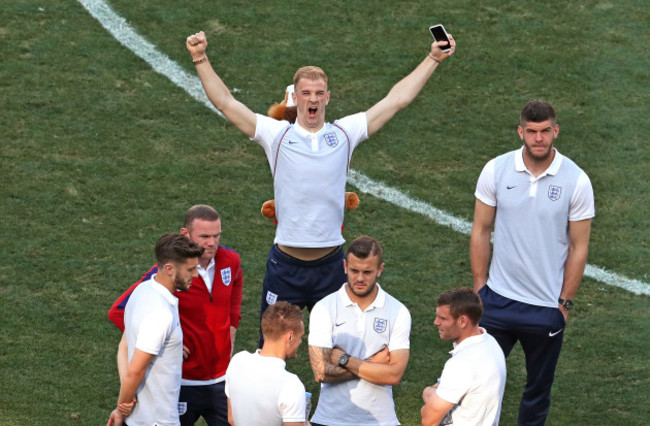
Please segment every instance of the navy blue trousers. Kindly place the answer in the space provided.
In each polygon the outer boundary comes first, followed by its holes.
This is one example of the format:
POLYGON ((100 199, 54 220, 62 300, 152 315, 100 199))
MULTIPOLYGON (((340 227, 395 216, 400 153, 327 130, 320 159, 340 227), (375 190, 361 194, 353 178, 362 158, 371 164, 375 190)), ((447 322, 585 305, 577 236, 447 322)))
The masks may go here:
POLYGON ((497 341, 507 357, 517 341, 521 344, 525 357, 527 380, 520 404, 518 424, 524 426, 544 424, 550 408, 550 396, 556 368, 562 345, 565 323, 564 316, 558 308, 536 306, 512 300, 502 296, 493 291, 486 285, 479 292, 484 308, 484 313, 480 323, 497 341))

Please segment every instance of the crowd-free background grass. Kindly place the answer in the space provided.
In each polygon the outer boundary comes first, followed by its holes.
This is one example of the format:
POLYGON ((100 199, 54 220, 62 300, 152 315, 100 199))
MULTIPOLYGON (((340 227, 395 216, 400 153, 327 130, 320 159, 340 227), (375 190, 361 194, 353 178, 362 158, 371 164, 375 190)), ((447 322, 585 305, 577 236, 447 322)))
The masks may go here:
MULTIPOLYGON (((241 253, 245 275, 245 294, 237 350, 256 349, 261 281, 275 226, 258 212, 262 202, 273 197, 270 174, 263 151, 215 113, 195 101, 119 43, 74 0, 16 0, 0 7, 0 92, 1 96, 0 243, 0 425, 104 425, 120 389, 114 362, 119 333, 105 316, 112 302, 153 264, 153 244, 162 233, 180 229, 184 211, 195 202, 213 204, 223 216, 223 243, 241 253)), ((648 85, 649 10, 645 1, 397 1, 248 1, 138 2, 115 0, 109 5, 157 48, 194 74, 183 40, 200 29, 207 32, 210 61, 239 99, 260 113, 281 99, 297 67, 318 64, 329 74, 332 94, 328 120, 369 108, 426 56, 431 40, 427 27, 441 21, 458 42, 457 54, 442 64, 415 102, 357 150, 352 168, 466 220, 472 220, 474 182, 488 159, 521 145, 516 133, 519 112, 528 99, 545 98, 557 108, 561 130, 556 146, 589 173, 595 190, 597 215, 594 221, 589 262, 634 279, 649 282, 648 216, 650 171, 648 85)), ((568 323, 548 425, 647 424, 649 376, 648 299, 584 278, 568 323)), ((346 216, 346 239, 369 233, 384 243, 386 265, 381 284, 410 308, 413 317, 411 361, 401 384, 394 389, 398 415, 403 425, 418 425, 422 389, 438 377, 452 344, 440 341, 432 323, 436 295, 447 288, 471 284, 467 237, 399 207, 360 193, 361 206, 346 216)), ((525 373, 519 348, 511 356, 501 424, 514 425, 525 373)), ((298 373, 317 401, 318 388, 311 376, 305 347, 287 368, 298 373)))

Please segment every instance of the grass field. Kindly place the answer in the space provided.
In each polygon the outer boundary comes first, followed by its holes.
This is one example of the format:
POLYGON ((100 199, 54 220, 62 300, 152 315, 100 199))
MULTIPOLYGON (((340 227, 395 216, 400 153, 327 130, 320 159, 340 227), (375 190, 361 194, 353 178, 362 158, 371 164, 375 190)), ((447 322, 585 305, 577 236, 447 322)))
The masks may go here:
MULTIPOLYGON (((0 7, 0 75, 2 147, 0 153, 0 378, 0 425, 104 425, 120 389, 114 360, 120 333, 105 317, 110 304, 153 263, 153 244, 162 233, 179 229, 184 211, 196 202, 214 205, 224 217, 222 243, 239 251, 244 265, 245 293, 237 350, 253 350, 256 346, 260 288, 275 225, 258 213, 262 202, 272 197, 270 173, 263 151, 236 129, 115 39, 79 2, 72 0, 14 0, 0 7)), ((591 177, 596 197, 589 263, 647 286, 650 281, 650 166, 650 100, 649 9, 643 0, 565 2, 561 1, 334 1, 315 3, 301 0, 254 2, 235 0, 138 2, 111 0, 110 7, 126 21, 116 31, 132 29, 191 75, 196 74, 183 44, 186 36, 201 29, 207 32, 211 62, 238 98, 259 113, 281 100, 296 68, 308 64, 320 65, 329 74, 332 96, 327 114, 330 120, 368 108, 424 58, 431 40, 426 27, 441 21, 458 42, 457 54, 442 64, 416 101, 355 152, 352 169, 465 221, 472 220, 474 184, 483 165, 492 157, 521 145, 516 132, 519 111, 528 99, 543 98, 556 106, 561 128, 557 149, 577 162, 591 177)), ((648 298, 588 277, 584 279, 572 311, 554 386, 549 425, 644 425, 650 416, 648 355, 650 351, 648 298)), ((401 384, 395 390, 398 417, 405 426, 418 424, 422 389, 438 377, 452 344, 440 341, 432 323, 435 298, 442 290, 471 283, 467 236, 410 210, 349 187, 362 197, 359 209, 346 215, 346 239, 369 233, 384 244, 386 266, 381 285, 408 306, 413 316, 411 361, 401 384)), ((511 355, 501 424, 514 424, 525 375, 520 348, 511 355)), ((288 368, 298 373, 309 390, 317 394, 304 348, 288 368)))

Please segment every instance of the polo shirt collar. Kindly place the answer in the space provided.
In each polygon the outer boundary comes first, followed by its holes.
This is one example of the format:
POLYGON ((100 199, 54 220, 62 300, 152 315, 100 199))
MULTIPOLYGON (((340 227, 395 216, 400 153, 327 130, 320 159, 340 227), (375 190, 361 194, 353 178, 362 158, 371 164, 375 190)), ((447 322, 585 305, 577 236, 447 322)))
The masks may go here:
POLYGON ((258 348, 254 354, 258 357, 264 360, 265 362, 275 364, 282 367, 283 369, 286 368, 286 361, 281 359, 281 358, 269 356, 262 356, 260 352, 262 350, 258 348))
POLYGON ((311 132, 308 130, 300 126, 297 121, 292 125, 294 126, 294 130, 302 137, 311 137, 311 135, 318 135, 324 131, 326 127, 326 123, 325 122, 323 126, 319 131, 315 132, 311 132))
POLYGON ((469 337, 465 339, 459 344, 455 342, 453 343, 454 349, 449 352, 452 356, 461 350, 470 346, 476 344, 480 343, 486 340, 488 335, 485 329, 481 327, 479 327, 481 334, 469 337))
MULTIPOLYGON (((376 308, 381 308, 385 305, 386 299, 386 293, 381 287, 379 283, 376 283, 378 290, 375 300, 367 307, 365 311, 367 311, 376 308)), ((347 307, 357 304, 351 300, 346 290, 347 282, 339 289, 339 295, 342 299, 344 306, 347 307)))
POLYGON ((178 305, 178 298, 173 296, 168 289, 156 280, 156 275, 154 275, 151 280, 152 284, 152 288, 158 292, 173 306, 178 305))
MULTIPOLYGON (((554 146, 553 150, 555 151, 555 156, 550 166, 539 176, 548 175, 556 175, 560 168, 562 161, 563 156, 559 152, 554 146)), ((520 172, 524 172, 527 170, 524 162, 523 157, 524 146, 522 146, 515 155, 515 165, 516 171, 520 172)))

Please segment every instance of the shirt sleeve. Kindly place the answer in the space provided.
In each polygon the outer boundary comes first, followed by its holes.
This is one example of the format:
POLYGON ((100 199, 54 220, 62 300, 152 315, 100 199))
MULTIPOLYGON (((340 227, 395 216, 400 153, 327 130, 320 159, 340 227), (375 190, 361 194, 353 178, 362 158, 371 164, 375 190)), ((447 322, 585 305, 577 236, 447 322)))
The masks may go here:
POLYGON ((457 362, 453 362, 453 358, 446 362, 445 366, 442 373, 439 384, 436 391, 439 397, 447 401, 455 404, 459 402, 462 397, 468 392, 472 379, 470 369, 464 367, 457 362))
POLYGON ((160 310, 159 313, 151 313, 144 318, 139 325, 136 340, 135 348, 150 354, 157 355, 163 346, 172 328, 173 318, 172 312, 160 310))
POLYGON ((256 114, 257 119, 256 124, 255 135, 252 140, 258 143, 264 150, 268 158, 270 158, 272 145, 276 136, 291 123, 285 120, 279 121, 267 116, 260 114, 256 114))
POLYGON ((592 218, 595 216, 594 198, 592 186, 589 178, 585 172, 583 171, 578 178, 574 192, 571 199, 569 217, 569 221, 579 221, 592 218))
POLYGON ((280 394, 278 399, 279 409, 284 423, 295 422, 304 422, 306 419, 306 396, 304 386, 295 375, 292 380, 287 382, 280 394))
POLYGON ((140 280, 135 283, 114 302, 108 312, 108 318, 120 331, 124 332, 125 328, 124 320, 125 308, 132 293, 138 285, 145 281, 147 281, 158 271, 157 265, 154 265, 140 280))
POLYGON ((497 203, 496 198, 494 172, 495 174, 495 159, 491 159, 484 167, 479 177, 476 188, 475 197, 480 201, 490 206, 495 207, 497 203))
POLYGON ((350 140, 351 148, 354 149, 360 143, 368 138, 367 129, 367 120, 365 111, 357 114, 350 115, 336 121, 334 122, 346 131, 350 140))
POLYGON ((410 313, 406 307, 402 305, 396 319, 395 324, 391 333, 388 347, 390 351, 410 349, 410 341, 411 319, 410 313))
POLYGON ((327 348, 333 348, 332 333, 332 320, 329 314, 329 310, 323 300, 317 302, 310 315, 309 328, 308 345, 327 348))

